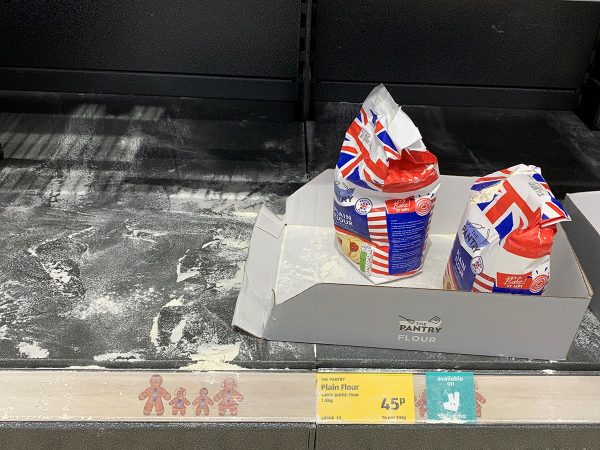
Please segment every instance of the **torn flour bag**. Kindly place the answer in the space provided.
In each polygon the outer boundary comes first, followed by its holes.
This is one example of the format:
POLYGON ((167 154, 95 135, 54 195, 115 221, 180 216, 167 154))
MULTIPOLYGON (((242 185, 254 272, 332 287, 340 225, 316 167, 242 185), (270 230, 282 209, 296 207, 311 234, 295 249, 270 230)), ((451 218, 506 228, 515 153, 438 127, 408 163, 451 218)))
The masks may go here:
POLYGON ((335 170, 333 215, 338 249, 363 273, 375 284, 418 273, 422 268, 424 256, 428 243, 428 231, 439 182, 439 171, 436 157, 425 148, 418 129, 396 103, 383 85, 379 85, 368 96, 355 119, 347 130, 335 170))
POLYGON ((444 289, 480 292, 497 292, 515 294, 541 295, 549 281, 550 273, 550 255, 554 238, 557 231, 555 223, 571 219, 551 192, 538 167, 520 164, 478 179, 472 185, 469 200, 459 228, 444 276, 444 289))

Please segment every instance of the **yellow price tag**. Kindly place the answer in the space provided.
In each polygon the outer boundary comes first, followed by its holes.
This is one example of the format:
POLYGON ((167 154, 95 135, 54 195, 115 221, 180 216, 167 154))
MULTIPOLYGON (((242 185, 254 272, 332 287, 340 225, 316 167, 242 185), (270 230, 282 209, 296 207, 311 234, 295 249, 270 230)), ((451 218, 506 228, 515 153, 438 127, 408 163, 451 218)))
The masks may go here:
POLYGON ((330 373, 317 373, 317 413, 321 422, 392 423, 403 423, 415 421, 413 374, 383 373, 330 373))

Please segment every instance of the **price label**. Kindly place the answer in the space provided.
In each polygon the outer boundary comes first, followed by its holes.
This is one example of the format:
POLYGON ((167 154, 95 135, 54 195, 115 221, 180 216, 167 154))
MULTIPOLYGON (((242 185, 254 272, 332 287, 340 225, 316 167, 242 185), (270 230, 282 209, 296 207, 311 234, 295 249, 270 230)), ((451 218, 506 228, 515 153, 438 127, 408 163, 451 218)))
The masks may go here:
POLYGON ((406 423, 415 421, 413 374, 381 373, 317 373, 317 410, 320 422, 390 423, 406 423))

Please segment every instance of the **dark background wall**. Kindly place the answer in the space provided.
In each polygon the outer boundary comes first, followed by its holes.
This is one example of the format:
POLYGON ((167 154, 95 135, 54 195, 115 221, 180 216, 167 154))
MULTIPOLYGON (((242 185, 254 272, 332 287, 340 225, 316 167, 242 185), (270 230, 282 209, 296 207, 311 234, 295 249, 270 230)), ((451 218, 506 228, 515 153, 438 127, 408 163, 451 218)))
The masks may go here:
POLYGON ((371 2, 355 0, 103 0, 1 0, 0 17, 0 90, 202 97, 299 102, 304 92, 314 102, 361 101, 373 84, 384 81, 401 104, 469 105, 555 109, 574 109, 578 101, 598 31, 600 5, 596 2, 493 0, 378 0, 371 2), (308 70, 302 71, 304 62, 310 63, 308 70))
POLYGON ((595 41, 599 20, 597 4, 585 2, 460 0, 447 2, 436 0, 379 0, 375 3, 351 0, 319 0, 315 41, 315 61, 316 99, 322 101, 359 101, 365 97, 373 82, 384 81, 400 103, 502 106, 566 109, 574 107, 595 41))
POLYGON ((231 98, 253 98, 275 100, 292 100, 296 97, 300 19, 300 0, 253 0, 249 1, 195 0, 21 0, 2 0, 0 12, 0 89, 51 91, 231 98))

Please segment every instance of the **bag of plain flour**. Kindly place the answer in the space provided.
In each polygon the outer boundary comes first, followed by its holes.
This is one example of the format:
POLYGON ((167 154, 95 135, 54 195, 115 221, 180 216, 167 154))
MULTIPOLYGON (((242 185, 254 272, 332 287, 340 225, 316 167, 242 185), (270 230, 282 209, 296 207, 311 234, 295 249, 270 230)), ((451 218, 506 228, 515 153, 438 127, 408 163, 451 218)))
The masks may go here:
POLYGON ((383 85, 379 85, 368 96, 355 119, 347 130, 335 170, 333 215, 336 234, 336 245, 343 255, 374 283, 380 283, 415 274, 422 269, 424 256, 428 243, 428 231, 439 183, 439 172, 437 158, 425 148, 418 129, 396 103, 383 85))
POLYGON ((538 167, 520 164, 478 179, 472 185, 469 200, 454 243, 444 277, 444 289, 480 292, 497 292, 515 294, 541 295, 549 281, 550 273, 550 256, 554 237, 557 231, 555 223, 571 219, 551 192, 538 167))

